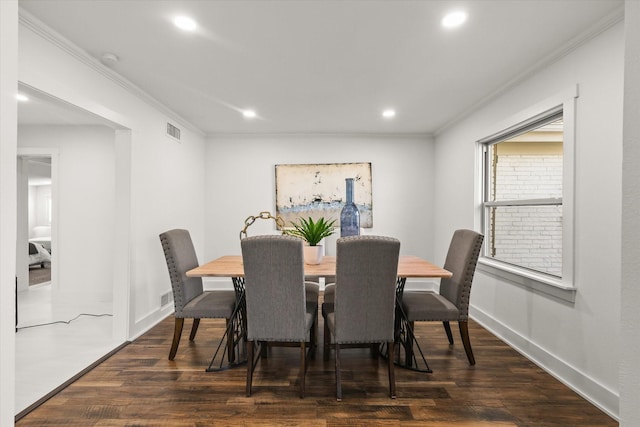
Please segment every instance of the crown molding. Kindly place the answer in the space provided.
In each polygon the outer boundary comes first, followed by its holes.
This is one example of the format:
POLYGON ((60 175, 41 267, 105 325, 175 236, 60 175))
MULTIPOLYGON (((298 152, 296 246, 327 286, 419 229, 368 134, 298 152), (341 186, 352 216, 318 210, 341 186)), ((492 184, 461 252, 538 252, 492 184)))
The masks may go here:
POLYGON ((430 133, 395 133, 353 132, 272 132, 239 133, 227 132, 212 132, 206 134, 206 137, 211 139, 226 138, 317 138, 325 138, 329 137, 338 138, 350 138, 387 139, 391 138, 396 139, 428 139, 432 140, 435 137, 430 133))
POLYGON ((183 127, 203 137, 207 136, 202 130, 150 95, 138 86, 103 64, 84 50, 37 18, 32 14, 22 8, 19 8, 19 24, 30 30, 36 34, 90 68, 107 78, 146 103, 183 127))

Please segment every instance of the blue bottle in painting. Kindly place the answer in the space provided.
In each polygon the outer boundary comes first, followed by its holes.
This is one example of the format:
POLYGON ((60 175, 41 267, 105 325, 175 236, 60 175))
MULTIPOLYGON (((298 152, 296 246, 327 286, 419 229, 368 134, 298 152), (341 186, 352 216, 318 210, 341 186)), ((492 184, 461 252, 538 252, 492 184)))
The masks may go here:
POLYGON ((341 233, 341 237, 360 235, 360 214, 358 209, 353 200, 353 186, 354 178, 346 178, 346 203, 341 212, 340 219, 341 233))

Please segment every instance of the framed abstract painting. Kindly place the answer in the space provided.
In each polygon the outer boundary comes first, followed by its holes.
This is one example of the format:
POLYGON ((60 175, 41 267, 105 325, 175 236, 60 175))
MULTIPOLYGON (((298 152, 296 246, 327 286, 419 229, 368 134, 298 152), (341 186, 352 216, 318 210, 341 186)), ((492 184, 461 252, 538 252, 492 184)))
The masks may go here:
POLYGON ((276 196, 276 214, 285 221, 285 227, 289 227, 301 217, 317 219, 323 217, 329 220, 335 219, 338 227, 340 220, 340 213, 346 198, 346 178, 354 178, 354 201, 360 213, 360 226, 364 228, 372 228, 372 190, 371 163, 335 163, 331 164, 284 164, 275 166, 276 196))

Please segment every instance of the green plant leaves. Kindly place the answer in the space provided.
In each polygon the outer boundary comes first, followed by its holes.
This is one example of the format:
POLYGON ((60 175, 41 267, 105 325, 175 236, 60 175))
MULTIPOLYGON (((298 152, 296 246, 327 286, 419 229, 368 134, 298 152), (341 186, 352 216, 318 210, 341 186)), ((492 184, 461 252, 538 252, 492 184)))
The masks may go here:
POLYGON ((324 217, 319 218, 316 222, 310 216, 308 219, 300 218, 297 223, 292 223, 294 230, 287 230, 287 234, 293 235, 301 238, 308 242, 309 246, 316 246, 322 239, 331 235, 335 232, 334 225, 336 220, 327 221, 324 217))

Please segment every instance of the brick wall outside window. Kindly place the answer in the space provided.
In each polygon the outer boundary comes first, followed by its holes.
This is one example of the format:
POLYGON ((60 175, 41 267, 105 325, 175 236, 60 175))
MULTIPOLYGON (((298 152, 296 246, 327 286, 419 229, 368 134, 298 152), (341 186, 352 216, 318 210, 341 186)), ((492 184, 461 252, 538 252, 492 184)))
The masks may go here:
MULTIPOLYGON (((562 206, 501 206, 494 209, 495 234, 491 243, 495 259, 561 277, 562 267, 562 206)), ((523 155, 500 155, 496 171, 496 200, 509 200, 543 198, 562 198, 562 155, 547 154, 543 155, 523 155)))

